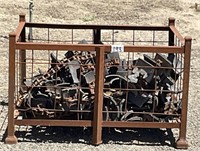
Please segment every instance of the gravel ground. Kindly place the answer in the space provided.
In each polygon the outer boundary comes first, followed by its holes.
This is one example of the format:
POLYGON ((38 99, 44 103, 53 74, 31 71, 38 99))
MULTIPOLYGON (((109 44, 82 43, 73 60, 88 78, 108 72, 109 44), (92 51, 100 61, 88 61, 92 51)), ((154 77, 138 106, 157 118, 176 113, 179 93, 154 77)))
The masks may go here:
MULTIPOLYGON (((194 7, 194 3, 200 0, 170 0, 166 1, 156 0, 109 0, 105 2, 102 0, 88 1, 90 0, 68 0, 67 2, 64 0, 34 0, 33 22, 57 23, 96 24, 118 24, 141 25, 167 25, 167 18, 171 16, 176 18, 176 25, 182 35, 185 36, 189 35, 193 38, 191 62, 190 90, 189 95, 187 139, 190 145, 189 150, 196 151, 200 150, 200 120, 199 111, 200 105, 199 101, 200 97, 200 82, 199 78, 200 74, 199 64, 200 60, 199 54, 200 48, 199 38, 200 32, 200 12, 195 11, 194 7)), ((4 151, 8 150, 13 151, 29 150, 33 151, 38 150, 118 150, 147 150, 151 151, 158 150, 175 150, 172 143, 177 139, 178 131, 173 129, 174 138, 169 131, 167 135, 166 130, 150 129, 133 129, 129 130, 123 129, 118 130, 112 129, 103 129, 103 144, 96 146, 90 145, 91 139, 91 129, 52 127, 48 128, 42 127, 16 127, 16 134, 19 139, 19 143, 15 145, 5 145, 3 141, 7 120, 5 121, 7 114, 8 70, 8 34, 15 29, 18 23, 18 14, 22 12, 28 13, 28 0, 0 0, 0 55, 1 57, 0 62, 0 92, 0 113, 2 109, 0 117, 0 141, 0 151, 4 151)))

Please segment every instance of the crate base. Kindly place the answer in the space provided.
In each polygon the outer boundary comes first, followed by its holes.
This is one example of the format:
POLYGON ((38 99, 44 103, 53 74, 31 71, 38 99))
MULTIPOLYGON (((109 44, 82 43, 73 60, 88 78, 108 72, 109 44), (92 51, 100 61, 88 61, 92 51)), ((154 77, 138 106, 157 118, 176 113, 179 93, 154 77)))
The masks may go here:
POLYGON ((14 136, 7 136, 5 140, 5 144, 17 144, 18 140, 17 142, 17 138, 14 134, 14 136))
POLYGON ((178 139, 176 143, 176 148, 179 149, 187 149, 188 147, 188 142, 184 139, 178 139))

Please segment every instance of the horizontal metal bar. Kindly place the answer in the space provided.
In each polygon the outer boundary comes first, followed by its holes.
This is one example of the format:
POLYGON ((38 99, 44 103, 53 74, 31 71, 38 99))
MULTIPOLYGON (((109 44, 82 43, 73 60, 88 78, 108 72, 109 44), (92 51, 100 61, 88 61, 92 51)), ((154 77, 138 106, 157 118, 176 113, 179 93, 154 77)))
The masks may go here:
POLYGON ((15 119, 15 124, 18 125, 29 125, 34 126, 38 125, 45 126, 72 126, 79 127, 86 126, 91 127, 92 125, 92 121, 86 120, 55 120, 39 119, 25 119, 19 120, 15 119))
MULTIPOLYGON (((161 41, 155 40, 157 41, 150 40, 146 41, 148 40, 140 41, 142 40, 113 40, 115 41, 109 40, 103 40, 100 42, 104 42, 102 43, 107 42, 130 42, 134 43, 132 42, 143 43, 154 43, 152 42, 157 43, 168 43, 168 41, 164 41, 163 39, 163 41, 159 40, 161 41)), ((71 43, 72 45, 72 41, 70 40, 52 40, 37 38, 32 38, 34 39, 30 39, 34 41, 35 39, 35 41, 48 42, 58 42, 67 43, 71 43)), ((93 43, 93 41, 91 40, 87 40, 87 39, 85 40, 89 43, 93 43)), ((77 42, 77 43, 81 41, 79 40, 73 40, 73 42, 77 42)), ((27 40, 29 39, 27 38, 26 38, 27 40)))
MULTIPOLYGON (((43 126, 70 126, 79 127, 86 126, 91 127, 92 125, 92 121, 85 120, 55 120, 37 119, 25 119, 19 120, 15 119, 15 124, 18 125, 27 125, 34 126, 38 125, 43 126)), ((180 123, 168 123, 150 122, 131 122, 113 121, 103 121, 102 123, 102 127, 116 127, 133 128, 178 128, 180 127, 180 123)))
MULTIPOLYGON (((21 42, 17 42, 16 45, 16 49, 29 50, 65 50, 84 51, 95 51, 95 48, 98 47, 105 47, 105 52, 110 52, 111 50, 111 45, 93 44, 72 44, 59 44, 43 43, 39 43, 21 42)), ((125 44, 124 48, 125 50, 123 51, 128 52, 139 52, 144 53, 142 52, 147 52, 154 53, 152 52, 161 53, 184 53, 184 49, 183 47, 171 46, 138 46, 132 45, 134 46, 126 46, 125 44)))
POLYGON ((119 30, 153 30, 157 31, 155 30, 162 31, 169 31, 169 26, 138 26, 122 25, 86 25, 70 24, 53 24, 37 23, 29 23, 28 21, 25 25, 25 27, 29 27, 44 28, 51 28, 68 29, 102 29, 119 30))
POLYGON ((71 44, 59 44, 39 43, 23 42, 17 42, 16 47, 16 49, 20 49, 33 50, 66 50, 83 51, 95 51, 95 47, 101 47, 104 45, 97 45, 83 44, 79 44, 75 45, 71 44))
POLYGON ((178 128, 180 127, 180 123, 167 123, 151 122, 130 122, 114 121, 103 121, 102 123, 102 127, 117 127, 132 128, 178 128))
POLYGON ((169 26, 170 29, 180 41, 182 46, 184 46, 185 42, 185 40, 184 39, 176 28, 175 26, 169 26))
POLYGON ((157 53, 184 53, 184 48, 175 46, 137 46, 133 45, 135 46, 125 46, 125 52, 139 52, 144 53, 142 52, 157 53))

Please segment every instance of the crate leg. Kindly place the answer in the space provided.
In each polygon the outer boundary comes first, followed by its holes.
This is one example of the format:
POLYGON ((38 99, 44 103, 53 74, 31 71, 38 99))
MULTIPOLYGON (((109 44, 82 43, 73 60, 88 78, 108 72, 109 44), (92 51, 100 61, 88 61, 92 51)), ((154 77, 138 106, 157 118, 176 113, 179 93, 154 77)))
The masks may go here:
POLYGON ((8 144, 17 144, 17 138, 14 134, 13 136, 7 136, 6 140, 5 138, 5 143, 8 144))
POLYGON ((182 138, 179 138, 176 143, 176 148, 181 149, 187 149, 188 147, 188 141, 187 143, 186 139, 182 138))
POLYGON ((94 108, 93 125, 93 142, 92 142, 94 145, 98 145, 102 143, 101 137, 102 135, 102 117, 103 99, 103 95, 104 77, 104 48, 102 47, 100 48, 96 48, 96 69, 95 86, 95 97, 94 108))
POLYGON ((7 138, 5 139, 5 143, 8 144, 15 144, 17 143, 17 139, 14 133, 15 133, 14 118, 14 113, 15 107, 14 102, 15 84, 15 45, 16 33, 10 33, 9 38, 9 87, 8 98, 9 96, 8 105, 8 119, 7 138))
POLYGON ((184 70, 183 89, 182 104, 181 119, 181 123, 179 137, 178 141, 176 143, 176 147, 182 149, 186 149, 188 148, 188 144, 186 140, 186 136, 187 120, 188 99, 189 85, 189 81, 190 65, 191 47, 191 42, 192 38, 190 37, 185 37, 185 45, 184 64, 184 70))

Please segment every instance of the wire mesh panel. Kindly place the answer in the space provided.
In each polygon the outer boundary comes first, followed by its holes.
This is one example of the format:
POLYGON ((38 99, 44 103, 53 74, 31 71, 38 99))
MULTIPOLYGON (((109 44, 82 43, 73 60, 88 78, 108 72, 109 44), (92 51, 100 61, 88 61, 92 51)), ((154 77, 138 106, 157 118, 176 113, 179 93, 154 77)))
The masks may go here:
POLYGON ((182 87, 183 69, 183 61, 182 57, 178 54, 150 53, 140 53, 140 55, 133 55, 133 53, 128 53, 125 55, 120 54, 116 52, 106 54, 107 57, 105 67, 105 73, 104 96, 104 120, 109 121, 129 121, 164 122, 180 122, 181 106, 182 93, 183 89, 182 87), (134 59, 130 57, 135 56, 134 59))
POLYGON ((18 60, 16 63, 16 71, 19 71, 19 66, 26 63, 26 77, 22 77, 22 83, 20 83, 20 77, 18 72, 16 72, 16 90, 16 94, 17 98, 18 98, 16 102, 18 111, 20 111, 20 117, 27 119, 34 118, 61 119, 77 119, 75 120, 84 119, 92 119, 91 111, 93 108, 94 97, 95 67, 95 54, 89 52, 67 51, 57 51, 39 50, 31 50, 26 54, 27 58, 25 58, 26 62, 21 62, 18 60))

